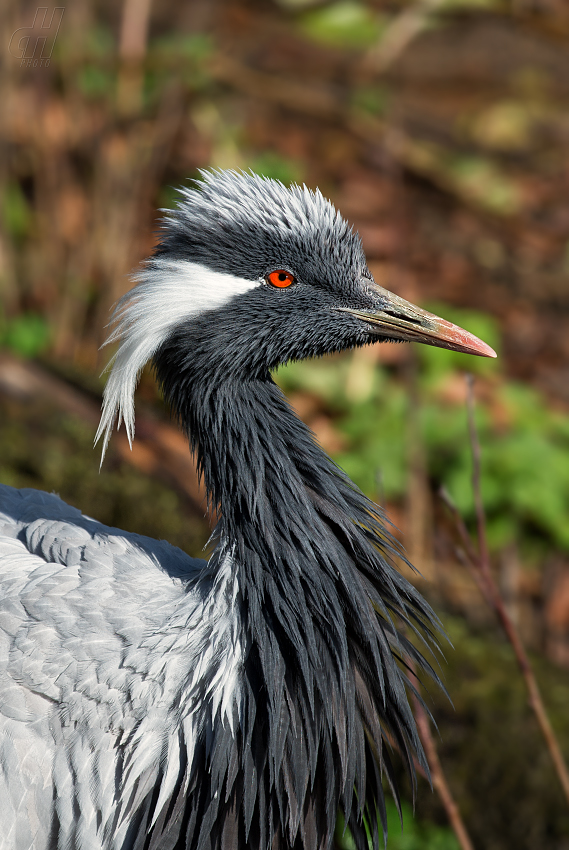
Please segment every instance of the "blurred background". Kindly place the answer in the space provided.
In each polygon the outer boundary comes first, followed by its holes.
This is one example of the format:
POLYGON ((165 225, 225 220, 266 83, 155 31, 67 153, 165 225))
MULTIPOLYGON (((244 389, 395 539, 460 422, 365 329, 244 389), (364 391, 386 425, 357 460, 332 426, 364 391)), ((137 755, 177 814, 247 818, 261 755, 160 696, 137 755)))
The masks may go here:
MULTIPOLYGON (((210 534, 204 501, 187 448, 160 401, 150 372, 144 374, 137 397, 137 437, 131 454, 123 434, 115 435, 101 474, 92 447, 104 381, 100 376, 111 352, 101 349, 112 304, 130 287, 128 273, 153 249, 160 212, 176 204, 176 187, 198 176, 199 167, 241 168, 322 189, 360 232, 374 277, 381 284, 478 334, 499 352, 499 360, 488 362, 422 346, 386 345, 284 368, 276 377, 319 440, 368 495, 386 506, 422 576, 415 578, 440 613, 454 648, 446 646, 442 671, 453 705, 436 693, 426 697, 439 726, 437 745, 446 776, 476 850, 568 850, 569 810, 536 724, 511 650, 456 552, 456 537, 437 493, 444 485, 470 528, 475 520, 464 372, 475 373, 476 417, 482 448, 482 484, 492 568, 512 619, 530 652, 560 746, 569 757, 569 6, 566 0, 264 0, 120 0, 80 0, 55 8, 3 0, 0 17, 0 481, 54 491, 105 523, 166 539, 197 555, 210 534)), ((414 820, 410 790, 403 780, 404 832, 391 806, 390 850, 451 850, 458 846, 438 797, 421 778, 414 820)))

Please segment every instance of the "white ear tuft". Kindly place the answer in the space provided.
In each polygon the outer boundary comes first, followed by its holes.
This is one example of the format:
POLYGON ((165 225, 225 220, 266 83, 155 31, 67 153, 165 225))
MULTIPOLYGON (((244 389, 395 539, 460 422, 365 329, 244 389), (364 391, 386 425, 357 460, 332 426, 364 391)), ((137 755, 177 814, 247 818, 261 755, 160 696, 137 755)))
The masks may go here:
POLYGON ((152 259, 142 271, 132 278, 138 284, 120 299, 115 308, 110 324, 115 326, 104 345, 120 342, 118 349, 107 368, 111 370, 104 393, 101 419, 95 439, 95 444, 102 438, 102 464, 115 422, 118 428, 124 419, 127 437, 131 446, 135 431, 134 394, 141 371, 174 329, 184 321, 207 311, 216 310, 235 297, 259 286, 261 281, 252 281, 213 271, 199 264, 181 260, 169 260, 158 257, 152 259))

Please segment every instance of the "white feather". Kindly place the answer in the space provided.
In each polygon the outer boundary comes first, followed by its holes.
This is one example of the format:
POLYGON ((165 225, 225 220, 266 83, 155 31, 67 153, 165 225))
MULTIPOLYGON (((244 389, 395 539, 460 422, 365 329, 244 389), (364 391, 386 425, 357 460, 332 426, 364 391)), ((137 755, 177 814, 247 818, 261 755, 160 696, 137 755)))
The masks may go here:
POLYGON ((102 414, 95 440, 103 439, 101 464, 104 457, 115 421, 118 428, 123 420, 130 445, 134 436, 134 393, 141 371, 175 327, 187 319, 219 308, 235 297, 261 285, 261 281, 252 281, 213 271, 200 264, 182 260, 168 260, 155 257, 148 266, 133 278, 137 284, 117 304, 112 321, 115 326, 105 344, 119 342, 119 348, 109 364, 112 369, 105 388, 102 414))

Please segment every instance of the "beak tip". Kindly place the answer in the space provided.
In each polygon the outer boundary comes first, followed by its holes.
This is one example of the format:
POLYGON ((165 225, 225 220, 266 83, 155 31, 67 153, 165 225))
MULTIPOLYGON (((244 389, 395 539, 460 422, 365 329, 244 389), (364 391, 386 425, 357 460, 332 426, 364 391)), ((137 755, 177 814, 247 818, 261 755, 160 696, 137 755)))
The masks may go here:
POLYGON ((478 351, 472 352, 484 357, 493 358, 497 358, 497 354, 494 349, 493 349, 488 345, 480 340, 480 347, 478 351))
POLYGON ((445 343, 450 343, 449 347, 462 353, 495 359, 497 354, 492 347, 474 335, 460 327, 437 317, 433 317, 435 320, 435 326, 436 330, 433 335, 434 343, 446 348, 445 343))

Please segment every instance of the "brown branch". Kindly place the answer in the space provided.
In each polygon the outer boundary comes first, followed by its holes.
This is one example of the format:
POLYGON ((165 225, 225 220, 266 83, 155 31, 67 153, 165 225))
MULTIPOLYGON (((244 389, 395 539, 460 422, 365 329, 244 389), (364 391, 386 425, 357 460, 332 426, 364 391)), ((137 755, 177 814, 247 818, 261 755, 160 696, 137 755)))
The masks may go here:
MULTIPOLYGON (((408 443, 409 451, 410 480, 408 506, 409 529, 411 533, 411 562, 420 565, 424 574, 426 563, 431 570, 432 560, 427 531, 427 516, 430 506, 430 494, 426 481, 425 460, 418 419, 419 397, 418 399, 417 366, 415 358, 411 358, 408 365, 408 385, 410 402, 408 443)), ((462 850, 473 850, 473 846, 445 776, 431 732, 427 713, 419 696, 420 684, 413 659, 408 659, 409 665, 417 692, 411 694, 417 726, 431 775, 430 780, 442 803, 447 815, 449 823, 455 834, 462 850)), ((414 762, 416 769, 419 763, 414 756, 414 762)), ((424 776, 424 771, 420 768, 420 773, 424 776)))
POLYGON ((119 49, 119 55, 122 61, 143 60, 146 51, 151 0, 124 0, 119 49))
MULTIPOLYGON (((448 784, 438 755, 435 742, 432 735, 427 714, 423 705, 417 695, 412 693, 412 701, 418 730, 429 766, 433 786, 439 796, 447 815, 450 824, 457 838, 462 850, 474 850, 473 845, 469 836, 457 805, 453 797, 448 784)), ((417 680, 416 687, 420 686, 417 680)))
POLYGON ((459 512, 457 507, 445 487, 440 487, 438 493, 440 499, 447 507, 452 516, 453 522, 464 549, 456 548, 455 553, 458 561, 467 567, 485 600, 490 607, 494 607, 494 601, 492 595, 492 589, 489 587, 485 577, 479 567, 479 561, 477 553, 463 519, 459 512))
POLYGON ((251 68, 233 57, 218 52, 211 59, 208 65, 208 70, 215 79, 254 98, 270 102, 302 114, 306 114, 325 119, 341 120, 344 114, 345 108, 333 87, 318 85, 251 68))
POLYGON ((545 741, 566 798, 569 804, 569 773, 543 701, 532 666, 515 625, 508 613, 498 587, 491 573, 486 534, 486 519, 481 495, 480 480, 480 446, 474 418, 473 378, 469 376, 467 383, 468 417, 470 438, 473 460, 473 472, 472 479, 477 519, 479 552, 477 553, 460 514, 446 491, 441 490, 439 494, 450 510, 457 530, 478 585, 488 604, 493 608, 506 635, 512 646, 528 692, 528 702, 535 715, 545 741))
POLYGON ((117 94, 117 104, 120 111, 124 114, 133 114, 139 110, 141 103, 143 80, 143 63, 147 48, 148 32, 152 0, 124 0, 119 48, 120 63, 117 94))
POLYGON ((474 414, 474 378, 472 374, 466 374, 467 394, 468 427, 473 461, 472 478, 472 483, 477 521, 477 530, 480 568, 486 577, 491 580, 490 561, 487 543, 485 514, 481 491, 481 455, 474 414))
POLYGON ((431 15, 444 5, 445 0, 423 0, 417 4, 406 8, 399 14, 394 17, 378 42, 366 53, 361 67, 377 73, 382 73, 386 72, 427 26, 431 15))
POLYGON ((218 53, 209 62, 208 69, 213 79, 253 98, 272 103, 295 112, 339 123, 364 143, 379 146, 401 167, 428 180, 441 189, 460 199, 462 203, 489 211, 478 196, 448 169, 448 153, 443 147, 432 142, 416 141, 400 127, 395 126, 350 104, 345 92, 340 89, 336 90, 331 86, 318 86, 252 68, 232 57, 218 53))

